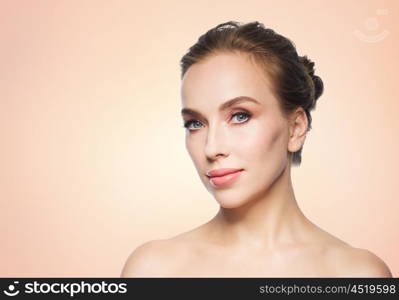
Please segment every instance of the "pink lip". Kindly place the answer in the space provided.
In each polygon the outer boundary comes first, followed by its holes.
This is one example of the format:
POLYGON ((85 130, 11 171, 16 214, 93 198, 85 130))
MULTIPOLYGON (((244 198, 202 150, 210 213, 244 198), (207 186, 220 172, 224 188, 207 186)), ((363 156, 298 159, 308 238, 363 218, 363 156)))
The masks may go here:
POLYGON ((236 170, 235 172, 229 173, 223 176, 218 176, 210 177, 210 181, 214 186, 218 187, 230 184, 231 183, 238 179, 238 178, 241 174, 243 170, 236 170))
POLYGON ((209 171, 208 171, 206 175, 209 177, 218 177, 226 175, 237 172, 242 170, 244 169, 230 168, 220 168, 222 169, 217 169, 209 171))

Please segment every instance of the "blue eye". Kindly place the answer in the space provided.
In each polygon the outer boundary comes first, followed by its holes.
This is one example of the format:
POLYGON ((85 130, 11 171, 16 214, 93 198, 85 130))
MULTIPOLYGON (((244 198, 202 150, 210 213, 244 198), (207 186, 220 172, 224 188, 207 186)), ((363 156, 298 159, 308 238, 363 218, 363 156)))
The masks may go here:
MULTIPOLYGON (((232 119, 237 116, 244 116, 244 118, 238 118, 242 120, 244 119, 244 121, 239 121, 238 124, 244 123, 248 120, 249 120, 251 116, 252 115, 246 112, 238 112, 232 115, 232 119)), ((188 129, 190 131, 196 131, 194 130, 190 130, 190 128, 189 128, 191 124, 199 124, 201 123, 197 120, 189 120, 184 123, 183 127, 188 129)))
MULTIPOLYGON (((241 116, 245 116, 247 117, 243 119, 249 119, 250 116, 251 115, 245 112, 239 112, 234 114, 233 113, 233 117, 241 115, 241 116)), ((243 122, 238 122, 241 123, 243 122)))
POLYGON ((186 121, 183 126, 184 127, 188 129, 188 128, 193 122, 194 124, 197 123, 198 125, 199 121, 195 120, 188 120, 190 121, 186 121))

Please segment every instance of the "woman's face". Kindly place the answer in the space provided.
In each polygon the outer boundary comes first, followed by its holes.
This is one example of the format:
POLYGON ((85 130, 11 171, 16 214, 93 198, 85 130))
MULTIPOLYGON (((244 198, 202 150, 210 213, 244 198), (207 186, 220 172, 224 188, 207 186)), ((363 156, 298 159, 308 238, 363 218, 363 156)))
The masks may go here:
POLYGON ((290 131, 287 120, 283 118, 278 106, 277 99, 273 96, 270 86, 270 81, 263 75, 263 71, 246 54, 222 53, 208 58, 191 66, 185 74, 182 80, 181 92, 183 109, 182 113, 183 121, 187 126, 186 131, 186 147, 201 179, 206 188, 216 199, 222 207, 229 208, 238 207, 252 200, 263 196, 276 179, 283 173, 289 162, 289 143, 290 131), (243 169, 238 178, 232 182, 221 186, 213 184, 207 175, 208 171, 222 168, 232 168, 243 169), (238 97, 243 97, 241 101, 223 109, 223 103, 238 97))

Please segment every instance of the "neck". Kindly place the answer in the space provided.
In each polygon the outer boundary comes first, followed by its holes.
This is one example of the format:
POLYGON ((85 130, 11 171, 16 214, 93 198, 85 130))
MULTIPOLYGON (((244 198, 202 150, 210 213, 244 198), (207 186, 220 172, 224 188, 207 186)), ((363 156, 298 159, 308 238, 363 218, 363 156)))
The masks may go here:
POLYGON ((300 233, 304 234, 306 227, 309 228, 310 221, 304 215, 300 209, 296 201, 292 185, 290 174, 290 164, 288 164, 282 173, 263 195, 237 208, 225 208, 221 207, 218 213, 210 222, 213 228, 211 234, 212 238, 218 241, 218 244, 238 246, 242 245, 246 248, 266 249, 270 250, 280 247, 292 245, 298 243, 302 243, 304 238, 300 233))

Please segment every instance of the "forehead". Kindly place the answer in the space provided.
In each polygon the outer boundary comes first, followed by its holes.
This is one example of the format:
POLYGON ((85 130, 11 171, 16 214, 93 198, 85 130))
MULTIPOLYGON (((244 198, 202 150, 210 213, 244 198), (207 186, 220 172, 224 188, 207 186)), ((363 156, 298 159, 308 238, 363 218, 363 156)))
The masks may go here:
POLYGON ((181 98, 183 107, 192 107, 198 105, 214 105, 241 95, 252 97, 262 102, 270 102, 273 96, 271 90, 271 83, 264 71, 249 55, 242 53, 221 53, 208 57, 204 60, 194 64, 189 68, 182 79, 181 88, 181 98))

